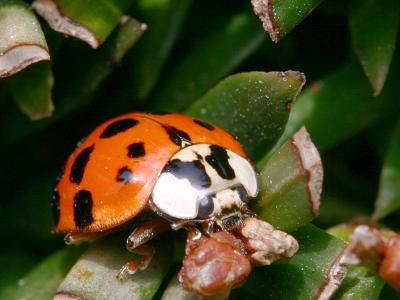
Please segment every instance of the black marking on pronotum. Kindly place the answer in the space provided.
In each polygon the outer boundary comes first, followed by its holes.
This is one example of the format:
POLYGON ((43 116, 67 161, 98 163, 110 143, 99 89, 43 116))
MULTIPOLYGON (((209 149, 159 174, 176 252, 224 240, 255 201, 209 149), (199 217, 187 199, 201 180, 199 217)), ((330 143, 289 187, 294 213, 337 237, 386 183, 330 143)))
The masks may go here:
POLYGON ((187 133, 172 126, 162 124, 162 126, 166 131, 169 136, 170 140, 174 143, 179 146, 183 146, 182 145, 183 142, 187 142, 189 143, 191 142, 191 138, 190 137, 187 133))
POLYGON ((145 153, 144 143, 142 142, 137 142, 139 143, 134 143, 130 145, 127 147, 128 151, 128 157, 133 158, 137 158, 145 156, 146 152, 145 153))
POLYGON ((211 154, 205 157, 206 161, 213 167, 220 177, 227 180, 235 178, 235 173, 228 161, 229 157, 227 153, 226 149, 216 145, 212 145, 210 146, 211 154))
POLYGON ((74 209, 74 221, 77 227, 81 228, 89 225, 94 221, 92 213, 93 203, 93 201, 91 193, 87 190, 82 190, 80 191, 79 191, 75 194, 73 207, 74 209))
POLYGON ((211 131, 214 130, 215 127, 212 125, 206 122, 200 120, 194 119, 193 121, 200 126, 201 126, 211 131))
POLYGON ((212 213, 214 210, 214 203, 212 195, 208 195, 200 200, 199 202, 198 211, 198 217, 204 219, 209 218, 212 213))
POLYGON ((60 197, 59 192, 55 189, 53 192, 52 198, 51 201, 51 207, 53 218, 54 226, 57 226, 59 222, 60 214, 60 197))
POLYGON ((134 178, 133 175, 132 171, 127 167, 126 166, 119 169, 118 172, 116 179, 119 182, 125 183, 129 183, 133 181, 134 178))
POLYGON ((108 138, 125 131, 133 127, 139 123, 140 122, 135 119, 123 119, 115 121, 107 126, 102 133, 101 132, 100 138, 108 138))
POLYGON ((188 179, 191 185, 196 188, 200 189, 201 188, 206 188, 211 186, 211 180, 207 173, 206 173, 204 165, 199 161, 197 160, 186 162, 187 161, 182 161, 178 159, 173 159, 164 167, 163 172, 168 172, 181 179, 182 178, 188 179))
POLYGON ((94 144, 82 150, 76 158, 72 165, 70 176, 70 181, 73 183, 79 184, 82 180, 85 169, 86 166, 90 158, 90 155, 94 149, 94 144))

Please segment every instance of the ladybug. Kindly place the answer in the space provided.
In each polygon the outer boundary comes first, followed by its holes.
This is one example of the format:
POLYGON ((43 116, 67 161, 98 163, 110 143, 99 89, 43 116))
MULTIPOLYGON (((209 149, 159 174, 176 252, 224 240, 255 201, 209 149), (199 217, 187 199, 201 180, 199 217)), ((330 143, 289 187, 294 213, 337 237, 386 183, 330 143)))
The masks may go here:
MULTIPOLYGON (((235 232, 242 228, 245 219, 257 217, 248 207, 248 201, 257 196, 258 188, 256 173, 242 146, 235 137, 219 127, 197 119, 174 113, 159 115, 135 112, 119 116, 100 125, 76 148, 67 161, 65 170, 55 188, 52 204, 56 233, 66 233, 66 242, 72 244, 99 236, 125 224, 147 209, 153 211, 159 217, 139 225, 127 239, 127 250, 143 255, 141 261, 129 261, 118 273, 118 278, 122 279, 128 274, 132 274, 148 265, 155 251, 147 242, 157 234, 171 227, 176 230, 182 228, 189 230, 194 229, 201 234, 209 236, 218 231, 235 232)), ((260 260, 259 250, 247 253, 260 260)))

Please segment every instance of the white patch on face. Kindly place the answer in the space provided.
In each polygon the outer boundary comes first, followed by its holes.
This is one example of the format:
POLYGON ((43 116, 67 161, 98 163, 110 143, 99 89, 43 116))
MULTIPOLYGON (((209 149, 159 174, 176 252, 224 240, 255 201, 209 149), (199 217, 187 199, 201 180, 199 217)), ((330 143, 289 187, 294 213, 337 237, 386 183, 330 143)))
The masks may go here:
POLYGON ((227 162, 233 170, 236 175, 231 179, 225 179, 220 176, 215 168, 207 162, 206 157, 211 155, 210 144, 196 144, 182 149, 170 158, 169 163, 160 175, 152 193, 152 201, 161 212, 173 218, 180 219, 196 219, 198 216, 198 210, 200 201, 209 195, 213 194, 214 203, 211 215, 217 214, 225 207, 229 207, 233 206, 240 207, 244 203, 240 200, 238 192, 229 188, 240 184, 244 187, 250 197, 256 197, 258 190, 256 176, 255 172, 251 164, 246 159, 231 151, 226 148, 227 162))

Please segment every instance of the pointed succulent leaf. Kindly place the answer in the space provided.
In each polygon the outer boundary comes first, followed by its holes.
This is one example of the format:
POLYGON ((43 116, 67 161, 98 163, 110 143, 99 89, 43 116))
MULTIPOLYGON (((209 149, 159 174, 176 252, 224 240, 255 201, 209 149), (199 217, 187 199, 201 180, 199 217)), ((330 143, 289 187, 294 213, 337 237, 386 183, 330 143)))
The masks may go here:
POLYGON ((80 49, 77 57, 65 57, 61 84, 53 90, 54 100, 56 108, 52 118, 38 121, 34 123, 28 121, 21 115, 9 115, 0 129, 0 131, 5 133, 5 138, 12 142, 17 141, 27 135, 40 129, 65 116, 72 111, 77 110, 89 104, 94 99, 95 93, 103 81, 115 68, 120 62, 126 53, 135 43, 143 33, 146 27, 145 25, 129 17, 123 17, 119 26, 99 50, 93 53, 90 49, 80 49), (74 63, 79 58, 80 64, 74 63))
POLYGON ((44 260, 28 273, 16 282, 4 289, 0 294, 0 299, 15 299, 38 300, 51 300, 58 286, 76 260, 86 247, 81 245, 80 247, 66 248, 58 251, 44 260))
POLYGON ((265 30, 267 31, 270 37, 274 42, 278 42, 282 38, 302 21, 313 9, 317 7, 322 0, 273 0, 275 1, 267 0, 251 0, 255 14, 259 17, 265 30))
POLYGON ((139 0, 135 2, 134 13, 137 18, 149 25, 149 27, 145 34, 133 51, 129 54, 125 60, 128 76, 126 81, 129 91, 129 95, 135 94, 139 99, 143 99, 147 98, 157 81, 170 52, 183 26, 183 23, 193 0, 139 0))
POLYGON ((49 51, 46 42, 45 38, 38 21, 28 5, 25 2, 17 0, 0 0, 0 78, 10 76, 20 71, 30 65, 37 62, 50 59, 49 51))
POLYGON ((11 92, 13 95, 14 99, 22 112, 28 116, 32 120, 37 120, 51 116, 54 109, 52 98, 52 91, 54 80, 50 64, 48 63, 40 63, 32 66, 17 74, 9 80, 12 87, 11 92))
MULTIPOLYGON (((337 300, 346 300, 367 299, 375 300, 380 299, 380 295, 385 281, 366 267, 362 266, 349 266, 348 271, 340 287, 332 299, 337 300)), ((344 241, 348 242, 350 237, 357 225, 355 224, 348 224, 340 224, 333 227, 328 230, 329 233, 344 241)))
POLYGON ((353 48, 359 59, 366 75, 371 83, 374 91, 374 95, 379 95, 384 85, 385 80, 388 74, 395 47, 399 21, 399 4, 398 0, 386 0, 383 6, 380 0, 351 0, 350 13, 349 17, 353 48))
POLYGON ((318 149, 325 149, 334 146, 339 142, 359 132, 378 120, 395 112, 400 110, 400 101, 396 101, 398 92, 397 83, 400 73, 400 60, 395 60, 392 70, 388 78, 387 87, 379 97, 373 97, 368 90, 369 83, 363 74, 361 69, 354 60, 352 60, 340 68, 321 80, 314 83, 304 91, 292 107, 292 110, 285 131, 277 145, 271 152, 272 153, 289 138, 303 125, 305 125, 318 149))
POLYGON ((217 29, 212 31, 196 44, 194 48, 188 52, 172 71, 166 75, 167 80, 163 81, 152 99, 150 108, 162 111, 181 111, 185 109, 194 101, 201 96, 216 83, 228 74, 254 52, 265 38, 261 29, 260 29, 254 16, 249 13, 239 13, 231 18, 217 29))
POLYGON ((226 78, 208 92, 191 106, 186 112, 191 115, 218 125, 227 130, 239 139, 254 162, 273 146, 282 133, 288 118, 291 104, 300 91, 305 82, 305 78, 303 74, 295 71, 288 71, 286 72, 252 72, 236 74, 226 78))
POLYGON ((317 216, 319 212, 320 197, 322 188, 323 172, 321 159, 305 128, 302 128, 283 146, 276 152, 261 170, 259 176, 260 190, 258 198, 254 206, 254 208, 262 218, 279 229, 290 232, 296 230, 309 222, 317 216))
POLYGON ((297 240, 300 246, 299 250, 294 257, 287 262, 277 263, 269 266, 254 268, 253 273, 241 289, 234 290, 230 299, 296 299, 301 300, 312 299, 325 300, 329 298, 340 284, 346 273, 346 268, 341 260, 343 251, 345 247, 345 243, 339 239, 312 225, 306 225, 292 234, 297 240))
POLYGON ((339 289, 335 295, 332 299, 335 300, 354 300, 363 299, 376 300, 380 299, 380 296, 384 283, 383 279, 370 272, 366 267, 358 266, 352 266, 348 268, 348 273, 342 283, 339 289))
POLYGON ((400 159, 399 155, 400 151, 400 121, 396 127, 393 134, 388 150, 382 170, 378 195, 375 205, 374 218, 379 219, 386 216, 400 208, 400 159))
POLYGON ((78 1, 62 0, 35 0, 32 5, 36 12, 44 18, 53 29, 64 34, 69 35, 84 41, 89 44, 92 48, 97 48, 109 35, 117 25, 124 12, 128 9, 132 2, 131 0, 82 0, 78 1))
POLYGON ((96 242, 85 252, 75 264, 58 288, 54 299, 63 299, 67 296, 73 299, 96 299, 100 300, 113 299, 135 299, 142 300, 147 299, 151 300, 161 284, 170 265, 171 257, 170 248, 164 239, 164 245, 159 243, 156 249, 156 253, 148 267, 144 270, 139 271, 133 275, 129 275, 122 281, 118 280, 116 276, 120 268, 129 261, 139 257, 136 257, 124 247, 126 243, 127 234, 120 234, 107 237, 96 242))

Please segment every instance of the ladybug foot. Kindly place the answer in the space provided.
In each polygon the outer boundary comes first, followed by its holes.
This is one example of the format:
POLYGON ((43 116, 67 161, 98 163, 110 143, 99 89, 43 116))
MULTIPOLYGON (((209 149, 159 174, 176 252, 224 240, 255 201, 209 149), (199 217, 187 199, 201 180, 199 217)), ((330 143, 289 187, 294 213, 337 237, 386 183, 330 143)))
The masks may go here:
POLYGON ((134 274, 139 270, 145 270, 149 265, 153 257, 155 252, 154 247, 150 246, 152 245, 145 244, 138 247, 134 249, 129 250, 137 254, 144 255, 138 260, 132 260, 126 263, 120 270, 116 276, 118 280, 125 280, 128 275, 132 275, 134 274))

